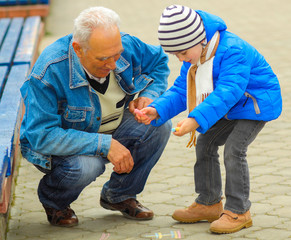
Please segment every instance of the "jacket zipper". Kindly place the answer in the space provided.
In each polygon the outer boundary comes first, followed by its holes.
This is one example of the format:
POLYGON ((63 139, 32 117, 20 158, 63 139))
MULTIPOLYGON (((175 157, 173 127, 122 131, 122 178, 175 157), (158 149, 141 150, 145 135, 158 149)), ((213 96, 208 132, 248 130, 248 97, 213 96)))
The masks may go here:
POLYGON ((256 114, 260 114, 261 113, 256 99, 251 95, 247 92, 244 93, 244 94, 247 98, 244 104, 243 103, 243 107, 245 106, 249 98, 251 98, 253 101, 254 106, 256 114))
MULTIPOLYGON (((249 98, 251 98, 253 101, 256 114, 260 114, 261 113, 259 107, 257 103, 257 100, 251 95, 247 92, 244 93, 244 94, 247 98, 244 103, 243 106, 244 108, 249 98)), ((228 112, 224 117, 228 120, 229 120, 228 117, 228 112)))

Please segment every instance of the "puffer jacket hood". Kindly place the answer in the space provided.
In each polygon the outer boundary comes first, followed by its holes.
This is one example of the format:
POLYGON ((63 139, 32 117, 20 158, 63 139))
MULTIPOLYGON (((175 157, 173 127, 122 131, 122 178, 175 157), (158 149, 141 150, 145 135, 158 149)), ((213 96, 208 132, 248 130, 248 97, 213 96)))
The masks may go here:
POLYGON ((202 10, 199 10, 195 11, 199 14, 203 21, 204 26, 206 33, 207 43, 212 38, 216 31, 223 31, 227 29, 227 27, 224 21, 219 17, 215 15, 201 11, 202 10))

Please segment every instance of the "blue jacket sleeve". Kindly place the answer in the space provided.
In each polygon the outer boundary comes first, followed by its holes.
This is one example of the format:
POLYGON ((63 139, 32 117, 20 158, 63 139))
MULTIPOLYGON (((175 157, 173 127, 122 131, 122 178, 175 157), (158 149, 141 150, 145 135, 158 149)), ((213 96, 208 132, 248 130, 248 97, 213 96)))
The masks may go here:
POLYGON ((180 74, 175 81, 172 87, 166 91, 163 95, 154 101, 150 106, 156 108, 157 111, 159 115, 159 119, 154 120, 150 123, 155 126, 159 126, 180 113, 186 110, 187 106, 187 92, 186 94, 187 88, 187 84, 186 82, 188 69, 190 65, 191 64, 185 63, 184 62, 181 69, 180 74))

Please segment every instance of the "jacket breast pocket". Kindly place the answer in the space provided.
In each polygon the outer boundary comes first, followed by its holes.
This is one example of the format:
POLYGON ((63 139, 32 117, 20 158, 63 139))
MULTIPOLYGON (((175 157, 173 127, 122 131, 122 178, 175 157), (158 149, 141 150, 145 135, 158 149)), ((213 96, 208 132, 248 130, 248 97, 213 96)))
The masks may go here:
POLYGON ((84 131, 88 126, 90 122, 91 116, 91 111, 87 108, 77 107, 73 107, 68 105, 65 109, 62 115, 62 118, 63 128, 67 129, 70 128, 84 131))

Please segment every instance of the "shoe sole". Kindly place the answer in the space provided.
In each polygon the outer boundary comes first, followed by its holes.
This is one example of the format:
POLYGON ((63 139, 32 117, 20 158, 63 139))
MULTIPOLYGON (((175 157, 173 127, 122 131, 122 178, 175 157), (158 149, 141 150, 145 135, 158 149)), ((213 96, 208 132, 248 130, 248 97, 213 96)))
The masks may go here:
POLYGON ((174 215, 172 215, 172 218, 177 221, 184 223, 195 223, 201 221, 209 221, 207 222, 211 223, 216 220, 219 219, 219 216, 215 217, 211 217, 207 218, 208 217, 202 218, 186 219, 178 217, 174 215))
POLYGON ((105 203, 104 201, 100 200, 100 205, 105 209, 115 211, 120 211, 116 209, 111 207, 111 206, 105 203))
POLYGON ((122 211, 114 208, 111 206, 107 204, 103 201, 100 201, 100 205, 105 209, 113 211, 117 211, 121 212, 123 216, 129 219, 141 221, 145 220, 149 220, 153 219, 153 215, 152 217, 144 218, 139 218, 133 217, 122 211))
POLYGON ((252 220, 251 220, 247 221, 247 222, 240 225, 234 228, 230 229, 224 229, 214 228, 210 228, 210 231, 214 233, 223 234, 227 234, 236 232, 244 228, 248 228, 252 226, 253 225, 252 220))
POLYGON ((60 225, 49 223, 53 226, 62 227, 65 228, 63 227, 67 228, 70 228, 78 225, 78 221, 77 223, 75 223, 64 225, 60 225))

